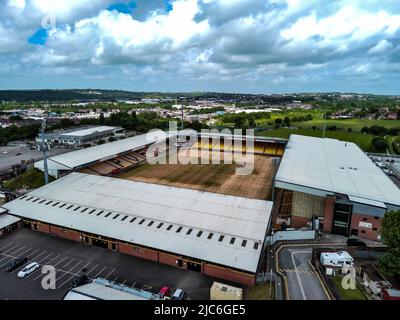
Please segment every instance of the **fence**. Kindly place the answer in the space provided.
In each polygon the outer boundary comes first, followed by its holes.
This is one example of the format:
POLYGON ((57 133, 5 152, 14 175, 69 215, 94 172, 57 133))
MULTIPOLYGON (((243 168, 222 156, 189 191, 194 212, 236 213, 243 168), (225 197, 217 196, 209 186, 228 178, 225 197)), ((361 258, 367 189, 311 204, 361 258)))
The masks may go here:
POLYGON ((273 234, 273 235, 268 237, 267 240, 272 246, 275 242, 280 241, 285 241, 306 240, 314 240, 316 237, 316 231, 314 230, 290 230, 288 231, 278 231, 273 234))

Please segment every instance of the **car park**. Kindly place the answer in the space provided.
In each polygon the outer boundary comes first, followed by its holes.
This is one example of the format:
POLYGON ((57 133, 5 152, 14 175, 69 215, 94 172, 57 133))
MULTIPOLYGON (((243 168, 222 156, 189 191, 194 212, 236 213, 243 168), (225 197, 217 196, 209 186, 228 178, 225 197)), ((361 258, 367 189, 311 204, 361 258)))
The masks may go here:
POLYGON ((88 277, 84 274, 82 275, 81 275, 72 280, 69 285, 70 288, 74 288, 85 284, 89 282, 88 277))
POLYGON ((183 300, 184 292, 182 289, 177 289, 171 297, 171 300, 183 300))
POLYGON ((26 277, 41 267, 40 266, 38 263, 34 262, 32 262, 23 268, 18 274, 18 278, 24 278, 26 277))
POLYGON ((21 267, 28 262, 27 258, 23 257, 19 258, 18 258, 11 261, 5 266, 4 271, 7 272, 12 272, 21 267))

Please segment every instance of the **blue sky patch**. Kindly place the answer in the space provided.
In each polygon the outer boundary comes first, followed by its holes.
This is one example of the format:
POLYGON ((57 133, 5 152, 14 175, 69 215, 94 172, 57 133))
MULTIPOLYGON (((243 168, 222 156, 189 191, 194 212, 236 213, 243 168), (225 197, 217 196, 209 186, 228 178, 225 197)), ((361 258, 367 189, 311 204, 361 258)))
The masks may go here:
POLYGON ((173 5, 171 0, 164 0, 166 11, 169 12, 173 10, 173 5))
POLYGON ((106 9, 110 11, 115 10, 121 13, 127 14, 131 14, 133 12, 137 5, 136 4, 134 1, 132 1, 128 3, 117 3, 109 6, 109 7, 106 9))
POLYGON ((45 44, 48 37, 48 33, 46 29, 42 28, 41 28, 35 32, 32 36, 28 38, 28 43, 36 45, 43 45, 45 44))

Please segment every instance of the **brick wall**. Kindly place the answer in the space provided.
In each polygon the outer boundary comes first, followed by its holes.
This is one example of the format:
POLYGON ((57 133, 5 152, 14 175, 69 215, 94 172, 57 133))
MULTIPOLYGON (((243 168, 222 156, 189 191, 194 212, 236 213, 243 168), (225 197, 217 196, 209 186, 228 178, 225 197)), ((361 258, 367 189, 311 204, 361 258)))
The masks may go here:
POLYGON ((255 276, 245 274, 237 272, 236 272, 227 268, 223 268, 204 263, 203 270, 204 275, 205 275, 226 280, 238 283, 249 286, 254 286, 255 284, 255 276))
POLYGON ((178 267, 177 260, 180 259, 176 256, 167 254, 160 252, 159 253, 159 262, 161 263, 175 267, 178 267))
POLYGON ((323 227, 323 231, 329 233, 333 232, 332 231, 333 221, 334 209, 335 201, 335 197, 326 197, 325 200, 324 216, 323 227))
POLYGON ((308 222, 312 219, 310 219, 306 217, 295 216, 291 216, 290 221, 290 227, 297 228, 298 228, 302 227, 307 226, 307 222, 308 222))
POLYGON ((50 226, 47 224, 38 222, 37 225, 37 231, 48 234, 50 233, 50 226))
POLYGON ((358 230, 358 235, 360 238, 364 238, 372 240, 379 241, 378 235, 380 234, 382 218, 376 219, 374 218, 376 217, 365 215, 354 214, 352 215, 351 224, 351 229, 355 229, 358 230), (371 228, 360 226, 360 222, 363 223, 372 224, 371 228))
POLYGON ((135 246, 124 243, 119 243, 118 246, 119 247, 118 251, 126 254, 134 256, 153 261, 157 262, 158 260, 158 252, 153 250, 149 250, 144 248, 136 248, 135 246))
POLYGON ((50 233, 59 237, 62 238, 78 242, 81 242, 81 235, 79 232, 71 231, 65 231, 61 228, 54 226, 50 226, 50 233))

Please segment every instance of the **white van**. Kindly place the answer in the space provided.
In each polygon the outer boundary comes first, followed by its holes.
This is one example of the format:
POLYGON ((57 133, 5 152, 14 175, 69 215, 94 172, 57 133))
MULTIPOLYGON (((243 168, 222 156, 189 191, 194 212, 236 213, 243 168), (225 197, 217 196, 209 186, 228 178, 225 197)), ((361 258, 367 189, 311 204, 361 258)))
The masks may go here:
POLYGON ((21 270, 20 270, 18 274, 18 278, 24 278, 35 271, 36 270, 40 268, 40 265, 34 261, 26 266, 21 270))
POLYGON ((320 260, 321 264, 325 266, 344 267, 349 266, 353 266, 354 262, 354 260, 350 254, 348 252, 344 251, 341 251, 337 252, 329 252, 321 253, 320 260))

